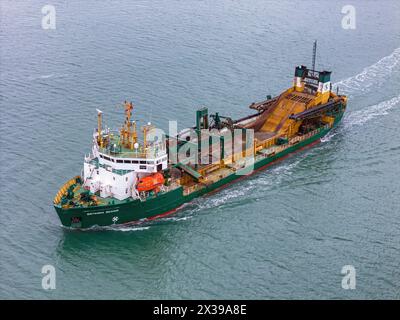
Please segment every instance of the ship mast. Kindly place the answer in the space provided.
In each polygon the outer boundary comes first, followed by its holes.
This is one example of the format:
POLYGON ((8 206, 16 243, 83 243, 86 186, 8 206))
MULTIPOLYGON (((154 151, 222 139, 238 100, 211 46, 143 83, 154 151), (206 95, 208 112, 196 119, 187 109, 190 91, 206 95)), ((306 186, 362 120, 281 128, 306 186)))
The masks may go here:
POLYGON ((315 68, 316 64, 316 60, 317 44, 317 40, 315 40, 313 44, 313 48, 312 61, 312 68, 311 72, 310 72, 313 77, 317 76, 316 75, 315 68))
POLYGON ((120 135, 121 139, 121 144, 127 146, 125 147, 133 149, 133 145, 136 141, 136 127, 131 120, 132 110, 133 110, 133 106, 132 102, 128 102, 126 101, 124 102, 125 112, 125 119, 123 127, 122 126, 120 135), (132 126, 133 128, 133 133, 132 130, 132 126))
POLYGON ((97 129, 98 134, 97 141, 100 147, 103 147, 102 130, 102 111, 98 109, 96 109, 98 114, 97 119, 98 128, 97 129))

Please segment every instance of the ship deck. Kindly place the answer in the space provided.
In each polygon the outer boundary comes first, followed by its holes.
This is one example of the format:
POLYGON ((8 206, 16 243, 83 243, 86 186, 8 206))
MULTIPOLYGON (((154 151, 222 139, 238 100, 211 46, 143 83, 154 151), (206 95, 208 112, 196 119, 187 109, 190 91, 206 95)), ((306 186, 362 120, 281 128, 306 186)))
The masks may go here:
POLYGON ((139 144, 139 148, 137 149, 132 148, 127 144, 122 143, 121 139, 119 134, 113 133, 105 135, 109 140, 107 148, 103 147, 99 147, 99 152, 105 155, 108 155, 112 157, 125 158, 141 158, 139 159, 155 158, 164 154, 165 148, 162 143, 157 144, 149 145, 144 149, 143 147, 143 142, 138 140, 139 144))
MULTIPOLYGON (((73 193, 73 198, 67 200, 71 201, 75 204, 67 206, 71 208, 76 207, 91 207, 108 206, 122 204, 139 199, 130 197, 122 200, 112 197, 103 198, 97 193, 95 194, 89 193, 91 197, 95 199, 95 203, 91 204, 93 200, 89 201, 85 201, 81 200, 81 195, 89 191, 84 189, 81 183, 74 188, 73 193)), ((180 187, 180 185, 174 182, 168 186, 164 186, 162 191, 161 189, 159 193, 164 193, 169 192, 176 189, 180 187)), ((141 197, 140 201, 146 201, 151 199, 157 197, 154 193, 153 194, 149 194, 145 197, 141 197)))

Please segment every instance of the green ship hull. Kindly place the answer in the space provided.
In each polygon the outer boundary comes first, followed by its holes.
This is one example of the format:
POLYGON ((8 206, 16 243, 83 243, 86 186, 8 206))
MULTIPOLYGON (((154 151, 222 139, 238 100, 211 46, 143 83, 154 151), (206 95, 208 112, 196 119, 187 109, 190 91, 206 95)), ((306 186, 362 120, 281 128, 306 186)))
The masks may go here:
MULTIPOLYGON (((228 184, 249 176, 250 175, 241 175, 240 172, 234 172, 209 185, 203 186, 198 190, 192 192, 186 195, 182 187, 150 197, 143 201, 139 199, 129 199, 116 204, 86 207, 77 207, 65 209, 55 204, 55 208, 63 226, 74 228, 86 228, 125 224, 151 220, 162 217, 173 213, 184 204, 189 202, 196 198, 217 190, 228 185, 228 184), (77 224, 71 221, 79 221, 77 224)), ((335 120, 332 126, 326 126, 318 129, 316 133, 308 138, 297 143, 286 147, 281 151, 269 156, 265 156, 255 159, 252 174, 263 169, 269 165, 307 146, 311 146, 316 143, 341 121, 343 111, 335 116, 335 120)), ((247 168, 241 169, 246 170, 247 168)))

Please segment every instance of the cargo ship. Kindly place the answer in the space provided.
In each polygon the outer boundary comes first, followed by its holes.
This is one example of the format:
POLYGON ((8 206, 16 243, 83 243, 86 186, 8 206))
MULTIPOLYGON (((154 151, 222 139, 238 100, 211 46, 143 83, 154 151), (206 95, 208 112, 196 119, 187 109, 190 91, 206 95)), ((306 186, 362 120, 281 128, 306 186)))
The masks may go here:
POLYGON ((196 110, 196 126, 177 132, 176 126, 170 125, 168 135, 150 123, 137 128, 137 121, 132 119, 134 106, 131 102, 124 102, 125 119, 122 126, 114 131, 104 126, 103 112, 97 109, 97 127, 93 133, 93 142, 91 152, 85 156, 81 174, 67 181, 59 190, 54 199, 54 206, 63 226, 82 229, 141 222, 156 219, 173 213, 185 204, 196 198, 219 189, 264 168, 296 151, 316 143, 339 123, 346 109, 347 97, 331 90, 331 71, 316 71, 313 59, 313 68, 308 68, 302 65, 295 68, 293 85, 275 97, 267 96, 265 100, 252 104, 248 107, 253 111, 250 115, 236 120, 218 113, 209 114, 207 107, 196 110))

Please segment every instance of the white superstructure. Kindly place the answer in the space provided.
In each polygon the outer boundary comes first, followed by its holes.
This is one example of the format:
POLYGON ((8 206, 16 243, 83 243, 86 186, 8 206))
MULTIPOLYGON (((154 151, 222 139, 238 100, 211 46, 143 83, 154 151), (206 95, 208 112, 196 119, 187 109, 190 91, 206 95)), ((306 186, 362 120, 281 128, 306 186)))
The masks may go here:
MULTIPOLYGON (((93 136, 93 146, 91 154, 85 158, 83 172, 83 186, 92 193, 99 193, 100 197, 104 198, 111 197, 121 200, 131 197, 135 198, 139 196, 136 188, 136 184, 141 177, 165 170, 168 164, 168 158, 164 139, 161 142, 149 143, 145 147, 137 144, 135 149, 131 150, 124 148, 116 148, 115 144, 111 143, 111 148, 101 148, 98 143, 99 139, 99 135, 96 131, 93 136)), ((116 136, 107 131, 101 131, 101 138, 112 138, 116 136)))

